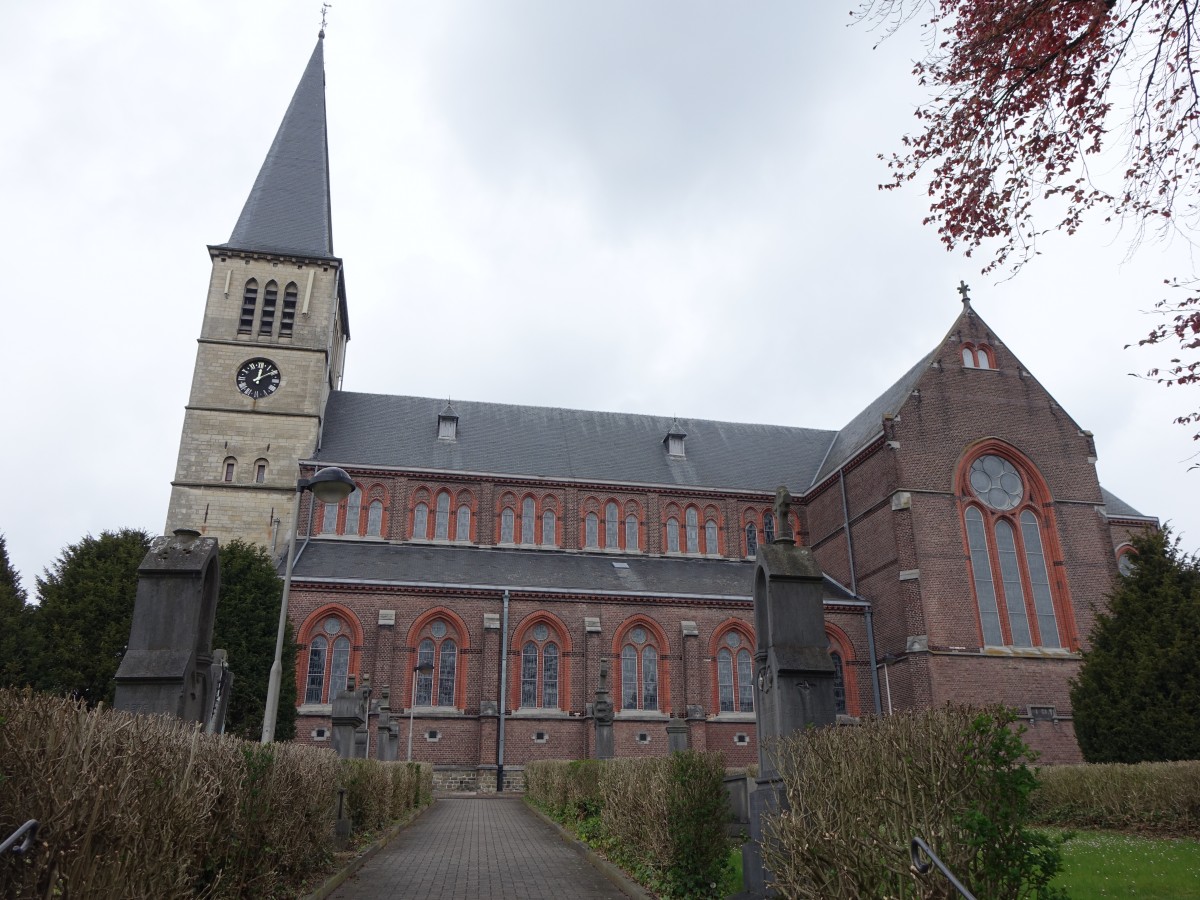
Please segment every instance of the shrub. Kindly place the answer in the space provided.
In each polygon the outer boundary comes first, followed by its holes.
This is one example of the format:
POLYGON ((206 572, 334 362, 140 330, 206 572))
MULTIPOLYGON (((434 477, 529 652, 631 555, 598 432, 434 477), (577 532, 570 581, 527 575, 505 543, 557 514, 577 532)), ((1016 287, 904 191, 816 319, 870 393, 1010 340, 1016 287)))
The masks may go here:
POLYGON ((1027 764, 1031 753, 1012 728, 1013 713, 997 707, 982 711, 950 707, 868 721, 856 728, 810 730, 780 742, 773 750, 783 780, 787 809, 767 818, 763 857, 782 895, 801 898, 944 897, 950 885, 939 875, 917 878, 910 870, 909 845, 914 835, 924 838, 950 869, 980 897, 1053 897, 1057 894, 1047 886, 1061 864, 1056 842, 1025 827, 1029 795, 1037 782, 1027 764))
POLYGON ((688 751, 665 758, 626 760, 537 761, 525 766, 526 798, 555 818, 576 828, 581 837, 605 850, 618 863, 665 897, 718 897, 729 859, 729 844, 725 831, 729 816, 722 755, 688 751))
POLYGON ((1143 831, 1200 837, 1200 761, 1183 762, 1124 764, 1094 764, 1047 767, 1039 771, 1040 785, 1031 798, 1031 814, 1038 823, 1069 828, 1096 828, 1143 831))
POLYGON ((395 804, 397 772, 403 780, 406 800, 430 801, 432 769, 363 761, 340 761, 328 750, 285 744, 260 745, 225 736, 204 736, 194 726, 164 717, 133 716, 53 696, 0 689, 0 831, 6 836, 29 817, 39 820, 38 849, 25 857, 0 858, 0 897, 56 896, 184 898, 201 894, 218 898, 295 895, 304 879, 331 860, 335 793, 344 776, 352 782, 365 816, 386 820, 395 804))

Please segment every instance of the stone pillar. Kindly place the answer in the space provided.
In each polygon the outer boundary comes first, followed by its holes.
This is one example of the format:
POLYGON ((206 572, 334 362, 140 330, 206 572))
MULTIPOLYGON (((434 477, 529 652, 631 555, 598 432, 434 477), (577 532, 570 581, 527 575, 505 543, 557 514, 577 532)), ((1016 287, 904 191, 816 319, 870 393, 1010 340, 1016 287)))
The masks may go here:
POLYGON ((155 537, 138 570, 138 584, 127 650, 116 673, 115 708, 137 713, 170 715, 192 722, 207 723, 211 720, 217 692, 213 682, 211 641, 220 584, 218 541, 214 538, 201 537, 198 532, 180 529, 170 537, 155 537))
POLYGON ((354 758, 365 755, 365 745, 360 752, 359 730, 365 727, 368 716, 369 687, 358 691, 346 691, 334 698, 332 705, 333 748, 340 758, 354 758))
POLYGON ((743 846, 744 885, 749 896, 764 897, 770 877, 762 865, 763 817, 783 808, 786 800, 773 756, 774 743, 798 730, 835 724, 834 671, 825 630, 823 599, 823 576, 809 548, 796 547, 787 524, 790 498, 785 487, 776 491, 775 518, 781 533, 772 544, 758 547, 753 590, 756 638, 756 673, 755 706, 758 743, 759 772, 750 801, 750 841, 743 846))
POLYGON ((608 658, 602 658, 600 662, 599 681, 593 705, 593 711, 595 727, 595 755, 597 759, 611 759, 614 755, 613 719, 614 717, 613 706, 607 682, 608 672, 608 658))

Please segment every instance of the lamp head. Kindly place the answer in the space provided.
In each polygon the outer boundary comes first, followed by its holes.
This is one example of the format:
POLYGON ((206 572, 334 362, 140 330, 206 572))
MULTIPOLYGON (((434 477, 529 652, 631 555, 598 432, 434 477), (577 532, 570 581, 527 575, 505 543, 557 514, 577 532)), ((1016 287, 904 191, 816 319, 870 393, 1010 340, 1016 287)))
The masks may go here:
POLYGON ((414 673, 427 674, 431 673, 434 669, 434 665, 429 662, 422 662, 414 668, 414 673))
POLYGON ((355 490, 355 484, 353 480, 343 469, 336 467, 327 467, 315 473, 310 479, 300 479, 298 486, 300 490, 310 490, 322 503, 336 504, 350 495, 355 490))

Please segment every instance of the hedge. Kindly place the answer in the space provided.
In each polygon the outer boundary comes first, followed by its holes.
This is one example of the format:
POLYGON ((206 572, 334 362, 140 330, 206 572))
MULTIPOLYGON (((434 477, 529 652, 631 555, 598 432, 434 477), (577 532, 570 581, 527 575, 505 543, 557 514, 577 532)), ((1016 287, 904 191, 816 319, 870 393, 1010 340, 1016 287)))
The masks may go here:
POLYGON ((357 812, 367 827, 376 828, 431 799, 432 772, 428 766, 340 760, 328 750, 289 744, 262 745, 224 736, 202 735, 196 727, 166 717, 137 716, 29 691, 0 689, 0 836, 6 837, 28 818, 40 821, 36 848, 24 856, 7 855, 0 863, 0 897, 57 896, 68 898, 293 896, 306 879, 329 864, 332 857, 335 808, 339 786, 346 788, 351 817, 357 812))
POLYGON ((1040 784, 1031 799, 1031 811, 1037 823, 1068 828, 1095 828, 1200 837, 1200 761, 1129 764, 1092 764, 1046 767, 1039 770, 1040 784))
POLYGON ((526 798, 559 820, 575 826, 579 834, 664 897, 717 897, 728 864, 730 844, 725 832, 730 816, 724 783, 724 762, 721 754, 686 751, 663 758, 602 761, 537 761, 525 767, 526 798))

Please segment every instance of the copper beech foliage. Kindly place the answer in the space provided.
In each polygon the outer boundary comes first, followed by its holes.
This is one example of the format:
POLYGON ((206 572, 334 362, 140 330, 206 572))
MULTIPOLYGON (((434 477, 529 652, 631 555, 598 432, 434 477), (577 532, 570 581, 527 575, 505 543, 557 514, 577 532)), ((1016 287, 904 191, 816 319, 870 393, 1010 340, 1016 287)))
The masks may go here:
MULTIPOLYGON (((890 175, 883 189, 898 189, 925 171, 932 205, 924 223, 935 225, 947 249, 962 249, 969 256, 986 241, 998 247, 983 272, 1018 269, 1036 253, 1037 236, 1053 229, 1073 234, 1091 212, 1131 229, 1132 247, 1149 234, 1160 238, 1174 233, 1191 241, 1200 222, 1200 89, 1197 78, 1197 0, 865 0, 854 16, 887 34, 914 20, 927 26, 928 54, 915 64, 914 75, 934 96, 916 112, 921 131, 903 138, 901 153, 884 156, 890 175), (1088 166, 1101 151, 1124 154, 1110 184, 1106 157, 1103 176, 1094 178, 1088 166)), ((1193 276, 1168 282, 1188 296, 1155 304, 1164 321, 1137 344, 1179 343, 1180 356, 1146 374, 1166 385, 1200 384, 1200 278, 1193 276)), ((1200 423, 1200 411, 1178 417, 1180 424, 1200 423)))

